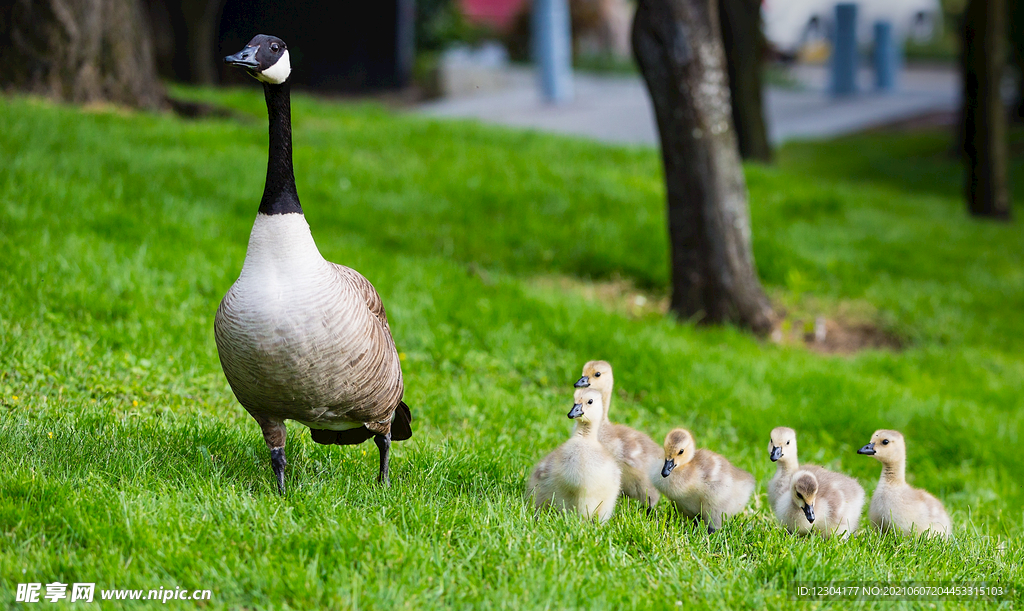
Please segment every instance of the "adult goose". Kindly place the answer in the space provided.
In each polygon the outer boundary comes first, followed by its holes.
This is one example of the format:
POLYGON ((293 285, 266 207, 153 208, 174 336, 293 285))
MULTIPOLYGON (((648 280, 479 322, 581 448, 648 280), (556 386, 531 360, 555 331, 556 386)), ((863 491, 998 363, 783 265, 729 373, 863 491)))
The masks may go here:
POLYGON ((240 52, 225 58, 225 63, 243 68, 263 83, 269 118, 269 156, 265 189, 252 230, 241 274, 226 294, 216 314, 214 329, 222 369, 237 399, 261 427, 280 493, 284 493, 286 419, 294 420, 310 427, 313 440, 322 444, 359 444, 373 437, 380 454, 378 482, 388 485, 390 442, 411 437, 411 411, 402 401, 404 388, 399 358, 380 297, 370 282, 355 270, 326 261, 317 249, 299 202, 292 165, 289 76, 291 71, 288 48, 280 38, 258 34, 240 52))

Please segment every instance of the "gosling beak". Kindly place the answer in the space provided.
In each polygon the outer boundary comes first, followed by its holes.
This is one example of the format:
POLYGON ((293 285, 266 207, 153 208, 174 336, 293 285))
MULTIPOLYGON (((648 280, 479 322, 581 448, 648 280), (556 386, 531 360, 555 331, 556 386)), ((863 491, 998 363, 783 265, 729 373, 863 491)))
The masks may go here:
POLYGON ((578 418, 583 415, 582 404, 577 403, 573 405, 572 409, 569 411, 568 416, 569 419, 573 419, 578 418))
POLYGON ((773 445, 770 451, 770 460, 773 462, 777 462, 782 455, 782 448, 778 446, 773 445))
POLYGON ((858 454, 867 455, 875 455, 876 453, 874 446, 874 442, 872 442, 867 444, 858 450, 857 451, 858 454))
POLYGON ((575 388, 586 388, 590 386, 589 380, 589 376, 582 376, 574 385, 575 388))
POLYGON ((808 522, 813 523, 815 519, 814 508, 813 510, 813 505, 808 504, 803 507, 804 514, 808 522))
POLYGON ((663 468, 661 472, 662 477, 668 477, 676 465, 675 464, 674 459, 666 459, 663 468))
POLYGON ((259 64, 255 57, 259 47, 247 47, 235 54, 224 57, 225 63, 235 66, 251 69, 258 68, 259 64))

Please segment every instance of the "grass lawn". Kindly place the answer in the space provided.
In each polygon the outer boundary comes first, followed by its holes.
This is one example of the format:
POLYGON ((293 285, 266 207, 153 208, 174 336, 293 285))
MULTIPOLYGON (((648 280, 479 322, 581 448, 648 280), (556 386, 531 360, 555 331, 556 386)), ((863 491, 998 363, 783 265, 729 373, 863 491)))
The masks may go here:
POLYGON ((902 339, 906 349, 831 357, 755 339, 737 330, 700 328, 588 297, 592 284, 625 281, 656 297, 667 291, 667 248, 660 166, 656 152, 393 114, 377 107, 328 103, 300 96, 293 101, 297 188, 324 257, 363 271, 383 296, 404 364, 407 402, 414 412, 414 437, 393 450, 391 489, 375 487, 376 448, 316 446, 303 426, 289 426, 287 497, 278 496, 260 430, 234 399, 218 363, 212 328, 215 308, 239 271, 265 179, 266 129, 263 96, 253 89, 222 92, 181 89, 180 94, 228 105, 253 119, 196 121, 107 110, 84 111, 23 98, 0 98, 0 606, 12 606, 17 582, 95 582, 98 588, 212 588, 210 607, 281 608, 790 608, 794 582, 819 579, 1000 580, 1024 585, 1024 207, 1013 225, 970 220, 960 200, 960 167, 948 158, 947 134, 861 136, 823 144, 793 144, 781 150, 777 167, 747 167, 757 265, 773 299, 790 311, 866 318, 902 339), (607 526, 531 511, 521 497, 531 465, 568 436, 572 383, 590 358, 608 358, 616 368, 617 396, 611 416, 661 439, 676 425, 693 429, 700 445, 722 453, 758 477, 757 504, 712 537, 685 524, 663 503, 651 515, 625 501, 607 526), (877 428, 900 428, 908 438, 910 482, 936 493, 952 513, 957 538, 949 543, 886 538, 869 531, 847 542, 792 538, 774 523, 765 499, 768 433, 779 424, 798 429, 802 459, 848 471, 872 491, 881 466, 855 452, 877 428))

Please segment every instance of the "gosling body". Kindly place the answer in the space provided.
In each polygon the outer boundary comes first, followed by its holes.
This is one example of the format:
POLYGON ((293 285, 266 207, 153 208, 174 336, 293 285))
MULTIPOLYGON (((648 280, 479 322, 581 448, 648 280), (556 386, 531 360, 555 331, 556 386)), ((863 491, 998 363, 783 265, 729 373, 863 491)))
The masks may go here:
POLYGON ((601 393, 604 409, 603 419, 599 432, 599 440, 617 461, 622 473, 621 493, 625 496, 637 500, 652 508, 660 499, 659 489, 653 483, 659 475, 662 463, 662 448, 647 435, 625 425, 610 422, 608 416, 614 382, 612 367, 607 361, 588 361, 583 368, 582 375, 574 386, 578 388, 590 388, 601 393))
POLYGON ((724 517, 737 515, 747 505, 755 487, 755 479, 751 474, 734 466, 725 458, 709 450, 697 448, 692 434, 684 429, 675 429, 666 436, 664 448, 664 461, 660 477, 654 480, 660 492, 674 503, 678 510, 687 517, 700 519, 707 524, 709 533, 721 528, 724 517))
POLYGON ((919 535, 948 538, 952 531, 951 520, 941 501, 926 491, 910 486, 905 480, 906 456, 906 444, 902 434, 892 430, 878 430, 873 435, 870 443, 861 448, 857 453, 873 456, 881 462, 883 467, 879 483, 872 496, 868 513, 869 520, 881 532, 895 531, 905 535, 919 535))
POLYGON ((598 436, 603 417, 603 407, 600 391, 581 389, 576 391, 574 405, 568 416, 578 421, 570 438, 539 462, 532 471, 527 484, 527 494, 532 496, 535 508, 539 510, 550 507, 558 511, 573 511, 587 518, 597 517, 604 524, 613 514, 621 486, 622 472, 616 460, 600 442, 598 436))
POLYGON ((833 536, 848 537, 857 531, 865 499, 864 489, 853 478, 814 466, 803 466, 792 475, 788 494, 777 500, 774 510, 779 521, 790 533, 807 535, 813 532, 827 539, 833 536))

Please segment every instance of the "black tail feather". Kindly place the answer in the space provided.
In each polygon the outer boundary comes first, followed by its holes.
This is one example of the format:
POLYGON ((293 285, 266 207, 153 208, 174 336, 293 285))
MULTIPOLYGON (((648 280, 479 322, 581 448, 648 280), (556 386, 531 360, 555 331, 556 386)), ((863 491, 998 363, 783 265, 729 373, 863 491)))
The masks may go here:
POLYGON ((399 403, 396 409, 394 418, 391 424, 391 433, 393 441, 401 441, 409 439, 412 435, 411 423, 412 417, 410 409, 403 401, 399 403))

